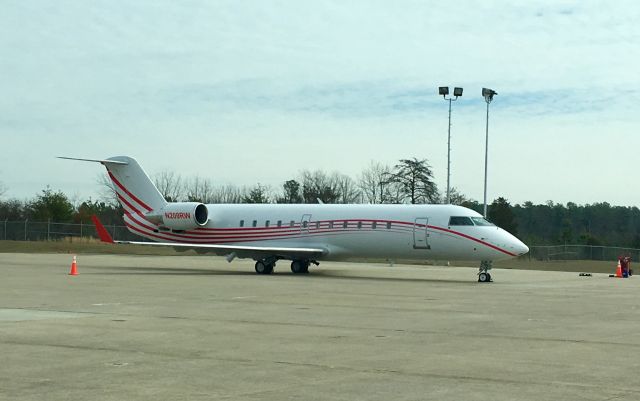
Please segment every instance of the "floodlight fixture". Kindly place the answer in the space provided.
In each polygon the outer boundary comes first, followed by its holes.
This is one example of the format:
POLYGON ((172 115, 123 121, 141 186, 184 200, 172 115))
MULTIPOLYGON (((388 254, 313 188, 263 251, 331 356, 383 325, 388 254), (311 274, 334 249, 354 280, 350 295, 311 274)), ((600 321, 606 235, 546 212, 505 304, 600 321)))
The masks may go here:
POLYGON ((446 203, 449 204, 450 202, 450 169, 451 161, 450 163, 451 143, 451 105, 452 101, 458 100, 458 97, 462 96, 463 88, 459 87, 454 87, 453 94, 455 98, 449 97, 447 99, 447 95, 449 95, 449 87, 439 87, 439 94, 442 95, 445 100, 449 102, 449 123, 448 127, 447 156, 447 182, 446 203))
POLYGON ((488 166, 488 145, 489 137, 488 133, 489 125, 489 105, 493 99, 493 96, 498 94, 494 90, 486 88, 482 88, 482 95, 487 103, 486 116, 486 122, 485 155, 485 159, 484 182, 484 191, 483 214, 486 219, 487 217, 487 188, 488 166))
POLYGON ((483 88, 482 91, 482 95, 485 99, 486 102, 489 103, 493 100, 493 96, 498 94, 494 90, 486 88, 483 88))

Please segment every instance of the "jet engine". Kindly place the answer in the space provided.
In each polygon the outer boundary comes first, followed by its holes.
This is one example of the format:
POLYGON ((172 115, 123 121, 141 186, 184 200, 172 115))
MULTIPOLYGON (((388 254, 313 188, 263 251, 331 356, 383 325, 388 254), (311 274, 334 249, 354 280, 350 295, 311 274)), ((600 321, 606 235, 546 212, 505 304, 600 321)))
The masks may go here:
POLYGON ((162 209, 160 217, 163 226, 172 230, 187 230, 205 226, 209 220, 208 211, 207 207, 204 204, 195 202, 179 202, 177 203, 169 203, 162 209))

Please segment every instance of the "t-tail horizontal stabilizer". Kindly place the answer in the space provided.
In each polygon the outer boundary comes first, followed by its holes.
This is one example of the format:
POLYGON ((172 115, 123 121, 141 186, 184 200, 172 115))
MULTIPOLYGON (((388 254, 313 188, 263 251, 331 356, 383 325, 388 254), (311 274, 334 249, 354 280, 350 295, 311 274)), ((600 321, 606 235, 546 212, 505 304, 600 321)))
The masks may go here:
POLYGON ((104 165, 108 164, 121 165, 128 165, 128 163, 123 161, 111 160, 88 159, 84 158, 74 158, 68 157, 58 156, 59 159, 72 160, 80 161, 95 162, 100 163, 104 165))

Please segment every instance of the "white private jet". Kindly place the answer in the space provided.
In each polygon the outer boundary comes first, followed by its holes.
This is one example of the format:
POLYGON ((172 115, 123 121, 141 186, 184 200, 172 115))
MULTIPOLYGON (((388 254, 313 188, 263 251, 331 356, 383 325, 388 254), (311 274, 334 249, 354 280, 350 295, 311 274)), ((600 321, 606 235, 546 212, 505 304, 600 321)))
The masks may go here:
POLYGON ((481 260, 478 282, 491 282, 491 261, 518 257, 528 252, 529 248, 514 236, 484 219, 479 213, 460 206, 442 205, 271 204, 204 204, 196 202, 167 202, 135 159, 125 156, 117 156, 105 160, 83 159, 60 157, 64 159, 98 162, 106 167, 119 201, 125 211, 124 222, 131 232, 157 242, 114 241, 98 220, 94 218, 101 240, 107 242, 176 247, 225 255, 230 263, 235 257, 255 259, 255 271, 260 274, 271 274, 278 260, 290 260, 292 273, 307 273, 311 262, 317 265, 320 260, 342 260, 350 258, 408 259, 417 260, 481 260))

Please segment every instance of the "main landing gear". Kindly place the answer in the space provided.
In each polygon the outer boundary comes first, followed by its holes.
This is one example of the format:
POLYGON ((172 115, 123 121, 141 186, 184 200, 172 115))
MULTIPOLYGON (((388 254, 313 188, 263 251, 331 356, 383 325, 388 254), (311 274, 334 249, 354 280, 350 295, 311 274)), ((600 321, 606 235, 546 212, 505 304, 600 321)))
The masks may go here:
POLYGON ((491 276, 489 272, 492 268, 492 262, 490 261, 481 261, 481 264, 479 269, 478 278, 478 282, 492 282, 492 280, 491 276))
MULTIPOLYGON (((256 273, 261 274, 269 274, 273 273, 277 259, 275 258, 267 258, 256 261, 255 265, 255 269, 256 273)), ((315 264, 316 266, 320 264, 314 260, 293 260, 291 263, 291 271, 296 274, 303 274, 309 272, 309 267, 311 263, 315 264)))
POLYGON ((255 265, 255 269, 256 273, 261 274, 269 274, 273 273, 276 261, 275 259, 264 259, 256 261, 255 265))
POLYGON ((309 271, 309 261, 305 260, 295 260, 291 262, 291 271, 296 274, 301 274, 310 272, 309 271))
POLYGON ((304 273, 308 273, 309 271, 309 265, 312 263, 318 266, 319 264, 317 261, 313 260, 294 260, 291 264, 291 271, 296 274, 304 273))

